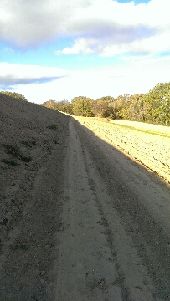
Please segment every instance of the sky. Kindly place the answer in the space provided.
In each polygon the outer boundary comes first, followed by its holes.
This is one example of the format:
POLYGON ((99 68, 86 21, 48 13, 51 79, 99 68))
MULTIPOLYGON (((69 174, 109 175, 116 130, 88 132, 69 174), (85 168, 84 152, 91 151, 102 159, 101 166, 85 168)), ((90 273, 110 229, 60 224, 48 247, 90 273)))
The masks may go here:
POLYGON ((94 99, 109 95, 115 97, 122 94, 146 93, 158 83, 170 82, 170 20, 169 16, 170 6, 170 0, 51 0, 0 0, 0 89, 24 94, 28 100, 37 103, 42 103, 50 99, 59 101, 65 99, 70 100, 77 96, 86 96, 94 99))

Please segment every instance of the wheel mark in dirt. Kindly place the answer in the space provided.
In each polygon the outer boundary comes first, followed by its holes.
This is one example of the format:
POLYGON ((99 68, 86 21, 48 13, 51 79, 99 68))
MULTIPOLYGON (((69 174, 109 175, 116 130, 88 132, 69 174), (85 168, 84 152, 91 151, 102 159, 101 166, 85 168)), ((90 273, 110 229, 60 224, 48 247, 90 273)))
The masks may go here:
POLYGON ((86 171, 82 147, 77 132, 74 128, 74 124, 70 122, 70 141, 65 169, 66 173, 65 182, 65 195, 69 201, 64 204, 63 225, 70 224, 61 234, 58 268, 58 275, 56 289, 56 300, 77 300, 81 301, 90 300, 105 300, 109 301, 113 300, 122 301, 121 290, 118 279, 119 278, 114 261, 109 259, 113 257, 107 242, 107 238, 103 230, 103 224, 96 224, 101 220, 99 212, 93 197, 93 193, 89 185, 88 179, 88 175, 86 171))
POLYGON ((97 193, 95 189, 95 183, 93 179, 90 176, 88 168, 88 164, 86 156, 86 152, 83 146, 82 145, 85 163, 85 167, 86 171, 89 176, 88 179, 89 185, 95 201, 97 207, 101 218, 101 220, 100 224, 101 224, 104 226, 105 230, 104 232, 106 236, 106 239, 110 249, 112 258, 112 261, 115 262, 118 277, 114 283, 112 284, 114 285, 118 284, 121 288, 122 301, 130 301, 129 292, 128 288, 125 285, 125 277, 121 269, 117 259, 116 251, 113 244, 112 233, 110 229, 109 224, 106 218, 105 217, 103 209, 101 204, 97 196, 97 193))

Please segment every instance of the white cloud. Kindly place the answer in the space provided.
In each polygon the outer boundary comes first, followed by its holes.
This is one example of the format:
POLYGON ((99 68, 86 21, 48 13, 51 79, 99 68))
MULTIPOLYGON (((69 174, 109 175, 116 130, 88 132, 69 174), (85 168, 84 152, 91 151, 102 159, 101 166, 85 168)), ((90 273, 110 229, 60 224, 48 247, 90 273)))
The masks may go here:
POLYGON ((156 35, 150 37, 146 37, 140 40, 136 40, 129 42, 121 42, 109 41, 105 38, 100 38, 94 39, 84 38, 76 39, 71 47, 67 47, 61 50, 55 52, 56 55, 62 55, 60 54, 66 55, 87 54, 96 53, 102 56, 113 56, 123 54, 129 54, 133 55, 140 54, 150 54, 154 55, 154 54, 166 52, 170 52, 170 30, 165 30, 160 32, 156 35))
POLYGON ((70 6, 67 1, 62 1, 48 0, 50 1, 42 0, 37 0, 35 1, 31 0, 27 1, 21 0, 7 0, 1 0, 0 7, 0 35, 1 39, 3 39, 22 47, 28 46, 37 45, 42 42, 47 41, 51 39, 64 32, 66 27, 65 22, 69 19, 70 11, 70 6))
POLYGON ((76 33, 76 37, 71 47, 67 47, 56 52, 56 54, 61 54, 68 55, 66 54, 95 53, 106 56, 110 56, 127 53, 158 53, 166 51, 170 51, 170 21, 169 14, 170 4, 169 0, 152 0, 148 3, 143 3, 136 6, 133 2, 127 3, 119 3, 111 0, 101 1, 93 0, 90 5, 84 10, 77 8, 76 14, 72 20, 73 21, 70 25, 70 31, 76 33))
POLYGON ((74 45, 71 47, 67 47, 60 51, 61 50, 56 51, 57 56, 58 55, 63 54, 67 55, 72 54, 87 54, 94 53, 93 47, 95 44, 95 40, 93 39, 87 39, 82 38, 75 40, 74 45))
POLYGON ((8 75, 7 69, 9 70, 13 70, 13 76, 17 77, 19 73, 18 72, 22 70, 22 75, 24 74, 26 78, 31 74, 35 74, 35 77, 40 75, 47 76, 53 75, 57 76, 68 75, 65 77, 61 77, 60 79, 45 83, 40 85, 36 83, 24 85, 24 84, 13 85, 14 91, 24 94, 30 101, 41 103, 49 99, 61 100, 64 99, 71 99, 76 96, 82 95, 96 98, 107 95, 116 96, 120 94, 131 93, 142 93, 146 92, 159 82, 169 82, 170 74, 170 58, 167 57, 154 59, 150 57, 134 57, 131 59, 124 59, 121 65, 116 64, 106 68, 102 68, 81 70, 60 70, 53 68, 43 68, 38 66, 16 65, 8 65, 6 70, 6 64, 0 64, 1 74, 8 75))
POLYGON ((44 67, 36 65, 22 65, 18 64, 0 63, 0 87, 5 89, 10 88, 16 85, 22 84, 23 85, 38 84, 38 85, 50 82, 51 81, 58 80, 62 78, 67 76, 67 74, 64 70, 56 68, 44 67))
POLYGON ((59 68, 51 67, 46 67, 38 65, 18 64, 12 64, 4 62, 0 62, 0 76, 10 75, 16 78, 25 77, 37 78, 41 78, 43 76, 49 77, 54 76, 64 76, 65 74, 65 70, 59 68))
POLYGON ((146 3, 135 5, 133 1, 129 3, 119 3, 115 0, 58 0, 31 0, 27 1, 21 0, 1 0, 0 7, 0 39, 13 43, 21 47, 25 47, 38 45, 44 42, 62 37, 70 37, 75 39, 72 47, 66 47, 62 50, 57 49, 58 53, 68 54, 87 53, 95 52, 106 55, 107 53, 116 54, 119 50, 123 52, 140 50, 141 52, 143 48, 150 48, 148 51, 153 51, 153 47, 149 46, 147 47, 147 43, 152 44, 152 38, 156 47, 159 45, 158 41, 161 37, 161 50, 165 48, 170 50, 169 43, 162 37, 166 31, 167 38, 170 32, 170 21, 169 14, 170 4, 169 0, 152 0, 146 3))
POLYGON ((153 55, 159 53, 170 52, 170 31, 166 30, 163 32, 161 32, 155 36, 146 38, 139 41, 135 41, 131 43, 125 44, 126 43, 122 43, 119 45, 115 44, 109 45, 104 46, 101 51, 100 54, 103 56, 111 56, 119 54, 127 54, 125 53, 132 54, 151 54, 153 55))

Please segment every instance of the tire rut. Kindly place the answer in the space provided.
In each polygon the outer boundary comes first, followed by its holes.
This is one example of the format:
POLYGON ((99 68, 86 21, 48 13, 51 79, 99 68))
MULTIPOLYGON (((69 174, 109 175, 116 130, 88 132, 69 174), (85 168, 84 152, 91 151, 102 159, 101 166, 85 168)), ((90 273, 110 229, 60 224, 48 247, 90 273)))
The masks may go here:
MULTIPOLYGON (((119 285, 121 288, 121 293, 122 301, 130 301, 129 289, 126 287, 125 280, 125 276, 123 272, 122 273, 120 265, 118 262, 116 249, 115 249, 113 241, 112 232, 110 228, 110 226, 106 217, 99 199, 96 192, 95 187, 96 186, 94 180, 91 178, 89 173, 87 159, 85 155, 84 154, 84 157, 86 164, 85 163, 87 174, 89 175, 88 179, 89 185, 93 194, 93 196, 101 218, 101 224, 104 228, 104 231, 108 245, 110 249, 112 257, 112 261, 115 262, 116 270, 118 276, 115 282, 115 284, 119 284, 119 285)), ((85 150, 84 153, 85 154, 85 150)))
POLYGON ((93 301, 109 301, 113 300, 122 301, 129 301, 121 291, 125 291, 122 284, 123 277, 117 273, 116 265, 112 255, 112 252, 107 242, 108 238, 106 234, 107 230, 104 224, 105 220, 103 220, 99 209, 96 205, 93 192, 90 186, 89 180, 89 176, 86 170, 85 161, 81 144, 73 122, 70 122, 70 145, 68 149, 68 153, 65 171, 66 171, 65 183, 65 201, 63 215, 63 232, 60 233, 60 246, 58 264, 57 263, 58 274, 56 292, 56 300, 61 300, 66 301, 71 300, 84 301, 88 300, 93 301))

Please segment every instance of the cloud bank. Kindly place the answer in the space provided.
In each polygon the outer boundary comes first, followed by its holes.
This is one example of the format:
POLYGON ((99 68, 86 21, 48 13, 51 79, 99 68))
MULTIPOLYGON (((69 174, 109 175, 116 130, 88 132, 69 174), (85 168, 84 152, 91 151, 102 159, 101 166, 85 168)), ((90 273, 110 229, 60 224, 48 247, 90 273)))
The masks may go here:
POLYGON ((117 64, 106 67, 99 67, 95 69, 91 68, 86 70, 76 69, 78 70, 59 70, 55 68, 46 68, 38 66, 16 65, 10 65, 0 64, 0 71, 1 70, 0 76, 9 74, 8 71, 9 69, 13 70, 13 74, 16 79, 18 76, 17 69, 25 75, 24 78, 29 78, 31 69, 36 79, 40 74, 47 78, 51 73, 61 78, 47 82, 41 85, 35 82, 31 84, 26 84, 17 82, 17 85, 12 86, 14 91, 25 95, 28 100, 38 103, 41 103, 49 99, 61 100, 66 99, 70 100, 76 96, 82 95, 94 98, 98 98, 106 95, 117 96, 121 94, 136 93, 145 93, 155 85, 160 82, 168 82, 170 77, 170 68, 166 68, 170 65, 170 57, 158 58, 151 58, 134 57, 125 59, 121 65, 117 64))
POLYGON ((169 11, 170 5, 169 0, 152 0, 147 3, 143 3, 136 5, 133 1, 129 3, 119 3, 115 0, 57 0, 31 0, 27 1, 21 0, 1 0, 0 7, 0 39, 14 45, 23 48, 38 46, 46 42, 56 40, 64 37, 73 39, 72 47, 66 47, 62 49, 56 49, 56 54, 62 54, 97 53, 103 55, 114 55, 119 53, 134 52, 143 52, 170 51, 170 24, 169 11))
POLYGON ((33 65, 22 65, 18 64, 0 63, 0 87, 6 88, 7 89, 11 88, 13 86, 19 85, 44 84, 61 79, 67 76, 66 71, 56 68, 52 68, 33 65))
POLYGON ((33 84, 42 84, 47 83, 54 80, 61 79, 62 77, 63 76, 57 77, 47 77, 33 78, 16 78, 12 75, 9 75, 5 76, 0 76, 0 86, 2 86, 8 88, 14 85, 33 84))

